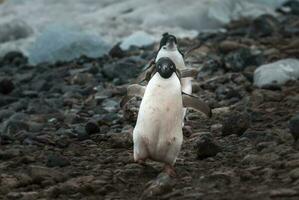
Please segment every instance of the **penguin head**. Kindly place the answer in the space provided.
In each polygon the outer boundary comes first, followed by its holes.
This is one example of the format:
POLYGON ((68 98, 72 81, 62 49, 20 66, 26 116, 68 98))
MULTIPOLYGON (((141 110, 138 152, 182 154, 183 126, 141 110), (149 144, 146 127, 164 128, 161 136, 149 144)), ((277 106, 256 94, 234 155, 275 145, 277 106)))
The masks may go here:
POLYGON ((160 48, 158 49, 164 48, 162 49, 173 51, 177 50, 177 40, 175 36, 167 33, 165 33, 162 35, 162 39, 160 41, 160 48))
POLYGON ((156 63, 156 70, 160 75, 162 77, 166 79, 168 79, 175 71, 176 73, 176 67, 173 61, 167 57, 163 57, 159 59, 156 63))

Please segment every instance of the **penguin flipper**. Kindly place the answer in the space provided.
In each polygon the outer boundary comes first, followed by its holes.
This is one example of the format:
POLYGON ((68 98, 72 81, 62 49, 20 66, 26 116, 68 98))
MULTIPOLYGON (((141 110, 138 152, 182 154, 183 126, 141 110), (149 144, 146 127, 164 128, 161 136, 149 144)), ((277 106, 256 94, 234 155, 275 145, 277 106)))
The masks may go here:
POLYGON ((196 78, 199 72, 199 70, 194 68, 185 68, 187 69, 180 70, 181 76, 181 78, 192 77, 192 78, 196 78))
POLYGON ((137 78, 134 82, 135 83, 140 83, 144 81, 147 81, 148 82, 152 76, 153 72, 154 74, 155 69, 155 65, 154 60, 151 60, 146 68, 137 78))
POLYGON ((205 114, 208 118, 212 117, 212 112, 210 107, 209 106, 209 105, 202 101, 197 97, 183 93, 182 97, 183 99, 183 106, 185 107, 189 107, 194 109, 205 114))
POLYGON ((129 85, 127 89, 127 95, 124 96, 121 101, 120 104, 121 107, 125 107, 123 106, 127 104, 127 102, 129 102, 132 98, 136 97, 138 97, 142 98, 144 94, 145 90, 145 87, 137 84, 131 84, 133 85, 129 85))

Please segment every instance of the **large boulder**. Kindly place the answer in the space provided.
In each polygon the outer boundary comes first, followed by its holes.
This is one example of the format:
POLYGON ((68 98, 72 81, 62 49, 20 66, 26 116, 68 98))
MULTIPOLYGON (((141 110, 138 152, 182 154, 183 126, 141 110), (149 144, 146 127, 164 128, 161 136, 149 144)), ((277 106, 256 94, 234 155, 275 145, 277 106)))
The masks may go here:
POLYGON ((293 59, 289 58, 291 59, 286 59, 282 60, 272 63, 264 65, 263 65, 256 69, 254 73, 254 85, 261 88, 266 86, 275 84, 277 85, 281 85, 290 80, 295 80, 299 78, 299 60, 297 59, 293 59))

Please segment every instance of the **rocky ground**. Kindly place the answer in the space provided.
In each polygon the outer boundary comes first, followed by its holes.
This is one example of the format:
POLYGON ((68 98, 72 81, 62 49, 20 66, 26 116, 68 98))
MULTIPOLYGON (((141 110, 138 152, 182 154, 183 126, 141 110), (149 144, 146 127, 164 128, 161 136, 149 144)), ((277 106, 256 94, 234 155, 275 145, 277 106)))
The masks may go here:
POLYGON ((30 66, 22 54, 13 51, 0 60, 0 199, 20 199, 24 200, 45 199, 137 199, 141 198, 158 199, 298 199, 299 195, 299 144, 295 143, 289 128, 289 120, 299 112, 299 81, 289 81, 284 86, 272 85, 260 89, 253 86, 253 72, 260 65, 285 58, 299 57, 299 17, 295 11, 288 14, 282 14, 277 18, 269 16, 262 16, 254 20, 243 19, 232 23, 226 27, 227 32, 207 33, 201 34, 194 40, 187 39, 179 41, 183 50, 200 43, 187 59, 187 63, 202 70, 194 82, 194 93, 210 104, 213 109, 213 117, 209 120, 197 112, 189 111, 184 129, 184 143, 176 165, 178 177, 173 179, 163 176, 157 179, 162 167, 160 163, 149 162, 147 167, 138 165, 133 162, 131 133, 135 123, 140 99, 133 100, 122 110, 119 106, 119 101, 125 93, 125 86, 141 72, 144 65, 152 58, 154 46, 143 48, 132 48, 125 53, 116 46, 110 51, 109 55, 96 59, 84 57, 68 62, 30 66), (158 179, 159 187, 153 187, 158 179))

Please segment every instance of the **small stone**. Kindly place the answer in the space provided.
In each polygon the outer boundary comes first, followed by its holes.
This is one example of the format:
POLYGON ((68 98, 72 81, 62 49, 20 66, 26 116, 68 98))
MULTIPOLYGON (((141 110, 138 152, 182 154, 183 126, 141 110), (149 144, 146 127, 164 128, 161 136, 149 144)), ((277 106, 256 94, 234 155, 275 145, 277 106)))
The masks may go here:
POLYGON ((248 114, 246 113, 241 113, 233 112, 224 118, 222 133, 223 136, 227 136, 233 134, 240 136, 249 128, 250 124, 250 118, 248 114))
POLYGON ((97 123, 93 121, 90 121, 86 123, 85 128, 86 133, 89 134, 99 133, 100 131, 100 129, 97 123))
POLYGON ((297 114, 297 115, 291 118, 289 122, 289 127, 290 131, 293 136, 295 141, 297 141, 299 138, 299 114, 297 114))
POLYGON ((0 93, 7 95, 7 94, 11 93, 14 89, 14 85, 12 81, 12 80, 4 78, 5 79, 0 79, 0 93))
POLYGON ((211 134, 204 134, 200 135, 196 142, 195 146, 194 147, 197 152, 197 157, 200 159, 204 159, 206 158, 215 156, 217 153, 221 151, 221 149, 214 141, 211 134))
POLYGON ((47 164, 46 162, 47 167, 64 167, 70 165, 70 162, 64 157, 60 155, 56 154, 50 154, 47 159, 47 164))
POLYGON ((290 176, 292 180, 296 180, 299 179, 299 168, 295 168, 297 169, 293 169, 290 173, 290 176))

